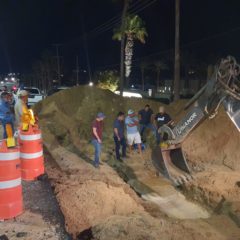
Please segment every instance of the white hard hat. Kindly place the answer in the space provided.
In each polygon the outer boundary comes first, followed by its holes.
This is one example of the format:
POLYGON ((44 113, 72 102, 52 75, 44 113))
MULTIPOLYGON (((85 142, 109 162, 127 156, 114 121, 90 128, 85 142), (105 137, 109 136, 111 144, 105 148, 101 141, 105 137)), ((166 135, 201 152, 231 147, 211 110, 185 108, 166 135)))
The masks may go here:
POLYGON ((19 97, 27 96, 28 95, 28 91, 24 90, 20 90, 18 94, 19 97))

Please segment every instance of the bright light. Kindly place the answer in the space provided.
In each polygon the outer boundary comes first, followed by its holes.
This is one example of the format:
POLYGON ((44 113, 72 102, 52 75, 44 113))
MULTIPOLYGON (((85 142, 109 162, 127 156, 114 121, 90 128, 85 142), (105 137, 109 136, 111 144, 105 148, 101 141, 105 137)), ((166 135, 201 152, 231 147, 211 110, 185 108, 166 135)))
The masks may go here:
POLYGON ((9 78, 5 78, 5 81, 9 80, 7 79, 9 78))
POLYGON ((89 86, 93 86, 94 85, 93 82, 89 82, 89 86))
POLYGON ((1 84, 4 84, 3 80, 2 82, 1 80, 1 84))
MULTIPOLYGON (((142 95, 139 93, 128 92, 124 91, 123 93, 123 97, 129 97, 142 98, 142 95)), ((120 91, 115 91, 115 94, 120 95, 120 91)))
POLYGON ((15 79, 16 78, 12 77, 11 80, 14 81, 15 79))

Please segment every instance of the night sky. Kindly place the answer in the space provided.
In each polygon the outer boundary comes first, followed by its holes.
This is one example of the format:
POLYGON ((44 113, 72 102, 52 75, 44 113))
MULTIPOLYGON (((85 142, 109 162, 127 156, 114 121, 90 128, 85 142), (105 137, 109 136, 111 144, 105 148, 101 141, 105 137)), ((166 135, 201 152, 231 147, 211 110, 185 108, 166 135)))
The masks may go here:
MULTIPOLYGON (((55 50, 52 44, 57 43, 63 44, 60 48, 60 55, 63 56, 64 67, 70 71, 75 68, 75 59, 78 54, 80 67, 86 70, 86 56, 84 51, 83 28, 87 34, 87 42, 91 67, 93 71, 114 66, 118 69, 120 50, 120 43, 112 40, 112 27, 106 31, 97 33, 95 29, 121 13, 123 1, 103 0, 0 0, 0 73, 12 71, 26 73, 31 71, 33 62, 40 58, 42 53, 47 50, 55 54, 55 50)), ((190 51, 202 61, 206 61, 210 55, 223 56, 229 54, 239 57, 240 49, 240 1, 234 0, 181 0, 181 26, 180 30, 182 51, 190 51)), ((149 36, 145 45, 136 44, 134 59, 149 59, 153 58, 160 59, 169 54, 174 45, 174 0, 158 0, 138 13, 144 19, 149 36)), ((133 9, 140 4, 154 2, 152 0, 132 0, 133 9)))

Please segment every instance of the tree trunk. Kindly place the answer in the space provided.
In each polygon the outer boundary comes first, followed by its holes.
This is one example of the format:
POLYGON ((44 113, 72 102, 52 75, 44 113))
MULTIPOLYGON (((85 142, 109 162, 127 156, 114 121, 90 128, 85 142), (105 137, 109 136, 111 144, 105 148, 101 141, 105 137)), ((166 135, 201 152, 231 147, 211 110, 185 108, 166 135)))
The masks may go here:
POLYGON ((184 87, 185 89, 189 89, 189 75, 188 70, 189 72, 189 68, 187 65, 185 68, 185 74, 184 87))
POLYGON ((157 89, 156 88, 157 91, 157 93, 160 86, 160 71, 158 69, 157 74, 157 87, 156 85, 157 89))
POLYGON ((144 84, 145 86, 144 79, 144 69, 141 70, 142 86, 142 90, 143 92, 145 88, 144 84))
POLYGON ((208 64, 207 71, 207 80, 210 80, 214 72, 214 66, 210 64, 209 66, 208 64))
POLYGON ((129 35, 128 34, 127 39, 125 50, 125 77, 129 78, 131 71, 132 60, 133 52, 133 46, 134 44, 133 39, 131 35, 129 35))
MULTIPOLYGON (((122 97, 123 93, 123 89, 125 76, 124 65, 124 52, 125 40, 125 36, 122 32, 121 42, 121 46, 120 63, 120 94, 122 97)), ((125 20, 129 4, 129 0, 124 0, 124 6, 121 19, 121 30, 123 31, 125 24, 125 20)))
POLYGON ((180 45, 179 41, 180 41, 179 35, 180 19, 180 0, 175 0, 175 38, 175 57, 174 76, 174 101, 178 100, 180 97, 179 98, 180 84, 180 48, 179 44, 180 45))

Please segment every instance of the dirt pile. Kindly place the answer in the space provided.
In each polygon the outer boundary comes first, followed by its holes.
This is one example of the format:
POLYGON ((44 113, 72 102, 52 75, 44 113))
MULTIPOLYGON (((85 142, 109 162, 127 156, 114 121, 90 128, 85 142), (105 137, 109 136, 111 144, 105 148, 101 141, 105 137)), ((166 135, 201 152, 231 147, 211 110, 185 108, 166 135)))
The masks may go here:
POLYGON ((212 228, 206 223, 202 222, 198 222, 182 221, 180 222, 154 218, 146 214, 140 215, 133 215, 126 217, 113 216, 108 219, 103 223, 99 225, 92 228, 92 235, 94 240, 126 240, 124 239, 132 240, 149 239, 153 240, 157 240, 161 239, 168 240, 172 239, 177 240, 201 240, 205 239, 212 240, 218 239, 219 240, 226 239, 222 234, 212 228))
POLYGON ((188 160, 194 165, 201 163, 205 164, 213 164, 224 165, 228 167, 233 170, 240 170, 240 152, 239 148, 240 144, 240 134, 223 109, 221 109, 219 113, 215 118, 211 120, 207 120, 200 125, 186 140, 183 145, 184 149, 188 155, 188 160))
POLYGON ((223 108, 222 108, 214 119, 207 119, 187 138, 183 145, 183 149, 187 153, 187 157, 192 169, 198 171, 194 173, 195 181, 191 182, 185 186, 187 194, 192 198, 214 209, 218 212, 225 212, 230 215, 237 224, 240 225, 240 204, 240 188, 237 183, 240 181, 240 153, 239 149, 240 143, 240 134, 225 112, 223 108))
MULTIPOLYGON (((104 154, 102 160, 106 160, 113 149, 112 130, 112 125, 118 111, 126 111, 131 108, 137 111, 149 103, 155 112, 160 104, 156 102, 140 99, 126 99, 107 91, 89 87, 79 87, 57 93, 37 105, 35 110, 39 115, 45 146, 50 155, 47 170, 61 208, 65 217, 68 231, 75 236, 92 227, 93 239, 158 239, 161 234, 167 239, 191 239, 238 239, 225 237, 224 233, 220 234, 221 226, 218 230, 213 230, 211 226, 205 225, 204 221, 180 221, 173 225, 168 219, 165 224, 166 228, 161 228, 161 222, 147 215, 142 206, 142 202, 130 188, 116 173, 113 169, 104 164, 99 171, 93 168, 92 161, 93 148, 89 143, 91 136, 91 123, 98 111, 103 111, 106 115, 104 137, 104 154), (117 230, 112 236, 108 235, 112 228, 117 230), (149 230, 143 227, 143 225, 149 226, 149 230), (134 238, 135 234, 140 238, 134 238)), ((222 111, 215 119, 206 121, 195 131, 189 136, 184 145, 189 161, 194 170, 205 170, 196 174, 196 180, 186 187, 186 192, 203 199, 207 198, 207 204, 213 207, 221 205, 222 197, 227 198, 226 202, 235 202, 234 207, 236 213, 239 209, 235 203, 239 200, 238 189, 235 184, 239 175, 239 164, 238 160, 240 156, 238 149, 240 138, 237 131, 224 112, 222 111), (216 166, 226 165, 229 169, 220 171, 216 166), (209 173, 210 165, 213 169, 209 173), (226 182, 222 181, 225 177, 226 182)), ((185 103, 181 101, 176 104, 168 106, 167 110, 172 116, 176 115, 185 103)))
POLYGON ((47 165, 47 169, 48 175, 55 189, 56 196, 58 200, 66 221, 66 228, 74 237, 82 231, 100 223, 102 220, 114 215, 128 215, 134 213, 142 212, 143 208, 140 203, 140 201, 132 189, 119 178, 119 176, 107 165, 102 165, 100 170, 96 169, 91 165, 75 154, 56 146, 56 151, 51 152, 54 161, 48 157, 47 159, 50 161, 51 165, 47 165))

